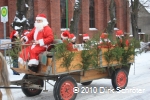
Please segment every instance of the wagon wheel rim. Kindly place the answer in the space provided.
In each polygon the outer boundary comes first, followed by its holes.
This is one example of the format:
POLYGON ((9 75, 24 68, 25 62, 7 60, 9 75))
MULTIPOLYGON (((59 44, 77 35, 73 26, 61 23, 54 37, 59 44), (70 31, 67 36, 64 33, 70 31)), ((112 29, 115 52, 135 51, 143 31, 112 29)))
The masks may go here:
MULTIPOLYGON (((28 90, 33 93, 35 93, 39 91, 38 89, 29 88, 28 90)), ((41 84, 39 80, 38 80, 36 84, 36 85, 40 85, 41 84)))
POLYGON ((62 98, 62 99, 66 100, 70 100, 74 95, 73 88, 74 88, 74 84, 70 81, 66 81, 61 85, 60 90, 60 94, 62 98))
POLYGON ((29 91, 33 93, 33 92, 37 92, 37 89, 28 89, 29 91))
POLYGON ((125 73, 121 71, 122 72, 119 72, 116 78, 116 80, 118 87, 122 88, 123 87, 125 86, 127 81, 126 74, 125 73))

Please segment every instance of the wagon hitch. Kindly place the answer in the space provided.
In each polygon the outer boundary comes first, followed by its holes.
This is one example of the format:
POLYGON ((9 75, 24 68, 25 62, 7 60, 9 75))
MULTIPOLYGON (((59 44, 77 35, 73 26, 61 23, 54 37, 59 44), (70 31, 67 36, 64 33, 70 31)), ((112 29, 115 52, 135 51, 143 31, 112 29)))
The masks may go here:
POLYGON ((29 85, 24 86, 26 87, 0 87, 1 88, 10 89, 14 89, 27 88, 37 89, 41 89, 42 90, 44 88, 39 85, 31 84, 29 85))
MULTIPOLYGON (((32 83, 33 80, 29 79, 24 79, 22 80, 12 81, 11 82, 10 81, 11 85, 15 85, 19 86, 18 85, 23 87, 10 87, 11 88, 27 88, 38 89, 42 89, 44 88, 39 85, 33 84, 32 83), (30 82, 30 80, 31 80, 31 81, 30 82)), ((9 87, 8 87, 8 88, 9 88, 9 87)))

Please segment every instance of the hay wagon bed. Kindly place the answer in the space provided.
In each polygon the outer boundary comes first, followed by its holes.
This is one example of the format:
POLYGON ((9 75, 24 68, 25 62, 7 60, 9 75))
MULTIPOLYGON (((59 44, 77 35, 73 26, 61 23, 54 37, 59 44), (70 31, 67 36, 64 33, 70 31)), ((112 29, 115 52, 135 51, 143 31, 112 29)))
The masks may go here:
POLYGON ((33 72, 28 69, 27 67, 19 66, 19 68, 13 68, 11 69, 19 73, 25 73, 25 75, 22 80, 11 81, 12 86, 13 85, 20 85, 23 92, 26 96, 32 96, 39 95, 42 91, 44 87, 44 82, 48 82, 49 84, 48 80, 54 80, 55 82, 53 93, 55 100, 75 100, 76 97, 78 92, 75 87, 77 87, 77 83, 81 83, 83 85, 90 85, 93 80, 95 80, 103 78, 111 79, 112 81, 112 86, 113 86, 115 90, 117 87, 124 88, 127 86, 128 78, 128 74, 130 69, 130 65, 135 61, 133 60, 131 60, 128 64, 129 67, 120 65, 118 65, 117 61, 113 61, 112 64, 112 65, 114 69, 108 67, 108 63, 107 62, 104 58, 103 53, 107 51, 107 49, 106 48, 102 48, 100 53, 101 53, 99 61, 101 66, 100 68, 96 68, 90 67, 88 70, 84 71, 80 66, 72 67, 71 66, 73 66, 78 63, 80 63, 82 59, 81 56, 81 51, 77 51, 75 52, 76 54, 73 61, 72 60, 71 65, 68 70, 64 67, 60 67, 61 65, 62 59, 58 60, 57 61, 53 52, 48 52, 47 55, 47 61, 46 65, 40 64, 39 67, 38 73, 33 72), (100 70, 102 69, 106 71, 104 71, 100 70))

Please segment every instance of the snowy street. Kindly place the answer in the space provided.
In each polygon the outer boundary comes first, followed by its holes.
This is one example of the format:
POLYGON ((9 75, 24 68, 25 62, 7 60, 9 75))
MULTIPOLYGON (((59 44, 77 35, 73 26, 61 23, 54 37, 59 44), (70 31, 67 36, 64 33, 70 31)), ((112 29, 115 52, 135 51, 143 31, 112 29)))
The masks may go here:
MULTIPOLYGON (((92 84, 87 86, 92 88, 95 87, 98 89, 103 89, 104 91, 93 93, 94 92, 82 93, 78 93, 76 100, 148 100, 148 99, 150 96, 150 58, 150 51, 149 51, 146 53, 138 54, 135 58, 135 64, 132 65, 129 74, 128 79, 128 83, 126 89, 119 91, 120 92, 115 91, 111 91, 113 88, 110 79, 103 79, 95 80, 91 83, 92 84)), ((21 89, 12 89, 13 95, 15 99, 16 100, 54 100, 53 93, 53 86, 52 86, 48 84, 47 85, 48 92, 43 92, 39 95, 32 97, 26 97, 23 93, 21 89)), ((10 78, 12 80, 17 80, 22 79, 23 75, 22 73, 20 76, 18 76, 12 75, 12 72, 9 68, 10 78)), ((3 96, 3 100, 7 100, 3 89, 2 88, 3 96)), ((79 87, 84 87, 80 84, 78 84, 79 87)), ((56 83, 52 81, 51 83, 53 84, 56 83)))

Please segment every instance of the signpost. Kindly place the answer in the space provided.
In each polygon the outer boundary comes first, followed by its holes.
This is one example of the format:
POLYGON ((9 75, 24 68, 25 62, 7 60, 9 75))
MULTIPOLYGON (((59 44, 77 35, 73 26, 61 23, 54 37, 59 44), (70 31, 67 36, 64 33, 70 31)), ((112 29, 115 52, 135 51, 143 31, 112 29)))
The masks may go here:
MULTIPOLYGON (((6 23, 8 20, 8 7, 7 6, 3 6, 2 8, 1 6, 1 12, 0 10, 1 14, 1 22, 3 22, 4 26, 4 39, 6 39, 6 23)), ((6 59, 6 50, 4 50, 4 53, 6 59)))
POLYGON ((11 45, 10 42, 11 44, 11 39, 0 39, 0 49, 4 49, 3 50, 7 49, 11 49, 11 45))

